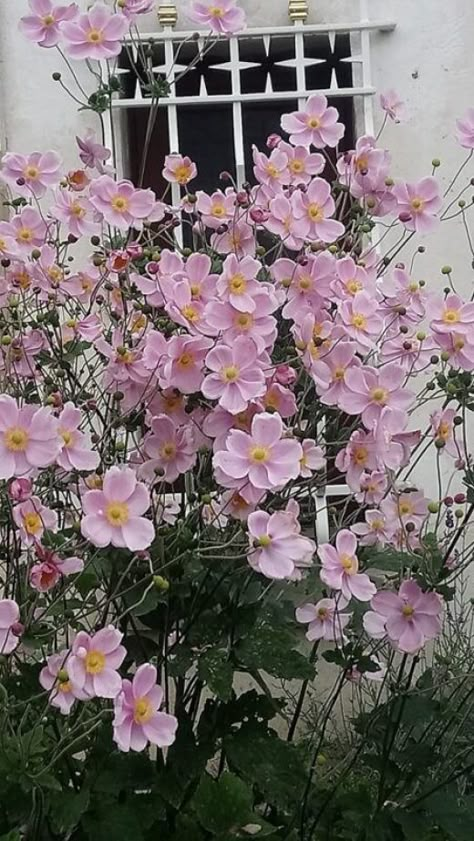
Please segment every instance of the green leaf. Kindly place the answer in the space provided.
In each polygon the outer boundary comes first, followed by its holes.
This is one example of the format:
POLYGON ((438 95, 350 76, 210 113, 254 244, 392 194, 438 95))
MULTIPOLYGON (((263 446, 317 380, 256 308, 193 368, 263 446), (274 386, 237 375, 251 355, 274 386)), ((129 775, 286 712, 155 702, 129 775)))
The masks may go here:
POLYGON ((432 796, 424 801, 424 805, 438 826, 452 837, 453 841, 471 841, 474 837, 474 812, 468 809, 467 802, 463 798, 459 796, 456 790, 443 789, 437 792, 432 796))
POLYGON ((300 801, 302 786, 306 777, 306 769, 296 746, 280 739, 274 733, 252 726, 244 726, 237 733, 225 739, 224 744, 227 758, 231 766, 237 768, 244 778, 257 785, 267 801, 280 807, 290 806, 300 801))
POLYGON ((112 803, 104 802, 95 810, 91 813, 87 813, 82 820, 81 824, 89 841, 96 841, 102 839, 109 841, 143 841, 143 836, 137 811, 132 806, 114 801, 112 803))
POLYGON ((313 678, 315 673, 314 668, 309 659, 294 648, 295 640, 293 633, 280 625, 265 621, 244 639, 236 648, 236 655, 242 667, 250 672, 262 669, 269 674, 286 680, 297 679, 305 680, 313 678))
POLYGON ((228 659, 228 652, 222 649, 210 649, 199 658, 198 669, 198 676, 207 684, 209 688, 220 700, 225 701, 230 700, 232 692, 233 672, 232 666, 228 659))
POLYGON ((421 812, 413 812, 397 809, 392 816, 396 823, 400 825, 403 831, 404 837, 407 841, 422 841, 430 827, 430 823, 426 816, 421 812))
POLYGON ((20 831, 16 829, 9 831, 8 833, 1 836, 0 837, 0 841, 21 841, 21 838, 20 831))
POLYGON ((90 794, 86 788, 78 792, 65 790, 51 797, 50 806, 50 818, 52 826, 55 832, 60 833, 65 833, 75 828, 84 813, 87 809, 89 804, 90 794))
POLYGON ((382 549, 379 548, 369 549, 363 553, 362 558, 367 566, 378 570, 395 572, 405 565, 411 560, 413 562, 414 558, 407 553, 398 551, 387 546, 382 549))
POLYGON ((214 834, 221 834, 231 830, 234 832, 243 826, 249 823, 252 812, 252 793, 246 784, 238 777, 231 773, 224 773, 217 781, 207 774, 202 778, 192 802, 198 818, 203 827, 214 834))

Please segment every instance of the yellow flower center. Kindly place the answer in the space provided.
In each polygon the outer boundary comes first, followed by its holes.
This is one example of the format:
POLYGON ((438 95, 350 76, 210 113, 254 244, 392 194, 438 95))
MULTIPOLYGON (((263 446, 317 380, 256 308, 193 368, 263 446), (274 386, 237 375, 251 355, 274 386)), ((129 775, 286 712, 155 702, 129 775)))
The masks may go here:
POLYGON ((258 542, 261 547, 267 547, 271 544, 272 540, 270 536, 266 535, 263 535, 258 538, 258 542))
POLYGON ((413 504, 408 501, 400 501, 398 507, 398 508, 400 515, 405 516, 410 514, 413 513, 413 504))
POLYGON ((64 278, 63 271, 57 266, 53 266, 48 269, 47 273, 49 277, 54 283, 58 284, 64 278))
POLYGON ((31 283, 31 279, 26 270, 20 271, 16 273, 14 277, 14 281, 22 290, 26 290, 30 287, 31 283))
POLYGON ((417 197, 413 199, 412 199, 410 204, 412 209, 415 213, 421 212, 424 209, 425 203, 421 198, 417 197))
POLYGON ((250 329, 253 324, 253 317, 251 313, 246 313, 240 312, 235 318, 235 322, 236 326, 244 330, 250 329))
POLYGON ((270 453, 267 447, 257 445, 251 448, 249 453, 251 461, 258 463, 263 463, 267 461, 269 457, 270 453))
POLYGON ((179 395, 174 396, 168 396, 164 398, 164 403, 168 412, 173 412, 181 408, 183 402, 183 398, 179 395))
POLYGON ((66 447, 70 446, 73 442, 74 438, 73 432, 69 430, 64 429, 59 431, 66 447))
POLYGON ((181 310, 181 314, 189 321, 195 323, 200 320, 199 314, 195 308, 191 305, 185 305, 181 310))
POLYGON ((85 657, 85 669, 88 674, 100 674, 104 670, 106 661, 105 655, 100 651, 96 650, 92 650, 87 653, 85 657))
POLYGON ((153 707, 151 703, 147 697, 141 697, 136 699, 134 703, 134 722, 137 724, 144 724, 148 722, 153 717, 154 711, 153 707))
POLYGON ((180 185, 184 185, 190 180, 192 173, 191 167, 188 165, 182 164, 175 167, 174 174, 177 180, 180 185))
POLYGON ((238 377, 240 372, 238 366, 230 366, 221 369, 221 378, 226 382, 235 382, 238 377))
POLYGON ((368 168, 368 158, 362 156, 356 159, 356 168, 360 171, 367 170, 368 168))
POLYGON ((105 513, 108 521, 112 526, 117 527, 125 525, 129 519, 129 511, 128 506, 125 502, 113 501, 107 505, 105 513))
POLYGON ((375 387, 377 388, 372 389, 371 394, 372 400, 377 403, 383 403, 386 401, 388 394, 387 390, 380 387, 375 387))
POLYGON ((460 318, 459 310, 447 309, 443 315, 443 320, 445 323, 452 324, 459 322, 460 318))
POLYGON ((328 615, 328 611, 327 608, 324 608, 322 607, 318 609, 318 618, 322 620, 327 619, 328 615))
POLYGON ((55 19, 53 15, 49 14, 46 15, 42 17, 42 21, 43 25, 48 26, 50 26, 55 23, 55 19))
POLYGON ((304 167, 303 162, 299 159, 293 159, 288 164, 290 171, 296 174, 300 173, 304 171, 304 167))
POLYGON ((307 123, 308 127, 313 129, 317 129, 319 128, 321 124, 319 118, 315 117, 309 117, 307 123))
POLYGON ((13 427, 4 432, 4 442, 7 449, 13 452, 20 452, 25 450, 28 444, 29 436, 26 430, 21 427, 13 427))
POLYGON ((367 324, 367 319, 363 314, 359 313, 353 313, 351 321, 352 325, 358 329, 362 330, 366 328, 367 324))
POLYGON ((160 454, 164 460, 171 460, 176 454, 176 445, 172 442, 166 442, 160 450, 160 454))
POLYGON ((463 349, 465 345, 465 341, 463 338, 459 337, 453 342, 455 350, 461 350, 463 349))
POLYGON ((211 215, 221 218, 224 216, 226 212, 223 204, 213 204, 211 208, 211 215))
POLYGON ((147 326, 148 320, 144 314, 140 314, 133 319, 132 327, 131 328, 132 332, 139 332, 147 326))
POLYGON ((87 35, 87 39, 90 43, 97 44, 103 42, 103 33, 99 30, 94 28, 89 31, 87 35))
POLYGON ((224 16, 224 10, 222 7, 218 6, 212 6, 210 7, 209 8, 209 12, 212 17, 220 18, 224 16))
POLYGON ((358 570, 358 561, 356 557, 345 554, 341 554, 341 563, 345 571, 349 575, 355 575, 358 570))
POLYGON ((359 290, 360 292, 363 288, 363 284, 359 281, 355 279, 350 279, 346 284, 346 288, 349 293, 353 295, 355 295, 359 290))
POLYGON ((59 691, 64 693, 67 694, 71 692, 72 691, 72 687, 71 682, 68 680, 64 682, 59 682, 58 689, 59 691))
POLYGON ((79 202, 74 202, 71 206, 71 213, 77 218, 83 218, 86 212, 84 208, 81 206, 79 202))
POLYGON ((187 368, 193 366, 194 362, 194 355, 189 352, 185 352, 178 358, 178 365, 183 368, 187 368))
POLYGON ((274 391, 270 391, 265 397, 265 407, 275 409, 273 410, 278 410, 280 405, 280 401, 279 397, 278 392, 274 391))
POLYGON ((364 447, 359 447, 354 450, 352 455, 352 459, 354 463, 360 466, 366 464, 368 457, 368 450, 364 447))
POLYGON ((229 279, 228 286, 229 290, 232 294, 239 295, 243 294, 246 290, 247 282, 243 274, 239 273, 229 279))
POLYGON ((192 284, 190 288, 191 294, 193 298, 196 298, 200 296, 201 288, 199 284, 192 284))
POLYGON ((41 518, 39 514, 35 512, 29 512, 23 516, 23 521, 24 529, 28 534, 33 535, 37 534, 42 528, 42 522, 41 518))
POLYGON ((341 367, 339 367, 334 370, 333 375, 333 380, 340 381, 344 379, 345 373, 345 369, 341 367))
POLYGON ((449 423, 445 422, 441 422, 439 425, 438 430, 438 436, 444 440, 446 441, 446 440, 450 438, 451 434, 451 428, 449 423))
POLYGON ((373 531, 377 531, 383 529, 384 524, 382 520, 376 520, 378 519, 371 521, 370 527, 373 531))
POLYGON ((419 284, 416 282, 411 282, 408 287, 410 292, 413 293, 415 293, 419 288, 419 284))
POLYGON ((38 177, 39 173, 39 168, 33 165, 30 165, 25 168, 24 172, 24 176, 29 179, 35 179, 38 177))
POLYGON ((113 209, 119 212, 125 212, 128 208, 129 204, 127 200, 124 196, 120 195, 115 195, 111 201, 111 205, 113 209))
POLYGON ((319 204, 315 203, 311 203, 308 207, 307 211, 310 218, 313 222, 318 222, 324 220, 324 213, 322 208, 319 204))
POLYGON ((412 617, 415 611, 414 610, 413 606, 409 605, 411 604, 406 604, 402 609, 402 614, 408 619, 412 617))
POLYGON ((305 291, 311 290, 313 286, 313 282, 312 278, 308 275, 302 275, 299 280, 299 284, 300 290, 305 291))
POLYGON ((33 233, 31 229, 27 228, 22 228, 18 231, 17 238, 20 240, 24 242, 30 242, 33 238, 33 233))

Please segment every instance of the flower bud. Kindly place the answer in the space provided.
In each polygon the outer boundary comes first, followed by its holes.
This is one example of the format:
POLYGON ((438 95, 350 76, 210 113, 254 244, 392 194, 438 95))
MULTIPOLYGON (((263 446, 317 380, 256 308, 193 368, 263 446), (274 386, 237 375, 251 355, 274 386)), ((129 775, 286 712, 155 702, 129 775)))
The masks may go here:
POLYGON ((454 496, 454 502, 457 504, 464 504, 466 501, 466 495, 463 493, 459 493, 454 496))
POLYGON ((439 502, 434 501, 430 501, 427 506, 428 510, 431 514, 436 514, 440 511, 440 506, 439 502))
POLYGON ((167 592, 170 588, 170 582, 165 578, 159 575, 155 575, 153 578, 154 585, 157 590, 163 592, 167 592))
POLYGON ((452 273, 452 267, 448 265, 446 265, 442 267, 441 272, 444 275, 448 275, 452 273))

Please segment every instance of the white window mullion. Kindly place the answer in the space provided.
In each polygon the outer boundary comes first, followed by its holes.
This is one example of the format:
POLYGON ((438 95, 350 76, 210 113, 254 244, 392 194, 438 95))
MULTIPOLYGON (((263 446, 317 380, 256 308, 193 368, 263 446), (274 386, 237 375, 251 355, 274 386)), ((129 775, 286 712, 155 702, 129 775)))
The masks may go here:
MULTIPOLYGON (((233 127, 234 149, 236 172, 236 181, 239 189, 246 179, 243 131, 242 106, 241 102, 237 100, 233 102, 232 106, 233 114, 233 127)), ((233 95, 240 96, 241 92, 239 43, 237 38, 232 37, 229 45, 230 53, 232 91, 233 95)))

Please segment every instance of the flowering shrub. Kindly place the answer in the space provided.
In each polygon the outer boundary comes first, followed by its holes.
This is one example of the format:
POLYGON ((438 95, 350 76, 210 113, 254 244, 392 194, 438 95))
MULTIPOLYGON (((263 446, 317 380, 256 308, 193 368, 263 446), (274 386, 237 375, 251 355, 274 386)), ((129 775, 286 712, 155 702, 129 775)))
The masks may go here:
MULTIPOLYGON (((284 116, 266 151, 254 149, 254 184, 237 187, 228 173, 222 190, 189 192, 198 170, 192 160, 173 152, 163 163, 163 178, 182 187, 180 207, 118 176, 111 151, 90 132, 77 140, 78 169, 67 172, 55 151, 4 154, 0 176, 11 190, 9 221, 1 223, 0 403, 1 583, 0 618, 1 768, 0 830, 5 838, 199 839, 268 836, 283 839, 385 839, 472 838, 473 817, 469 784, 473 747, 460 739, 472 708, 472 685, 460 666, 441 658, 443 624, 451 625, 458 583, 470 561, 469 525, 474 506, 474 482, 466 430, 474 386, 474 304, 460 295, 449 267, 443 267, 444 282, 418 280, 424 246, 418 238, 455 215, 467 222, 467 201, 453 197, 463 165, 444 196, 432 174, 415 184, 392 180, 390 155, 372 136, 358 139, 355 151, 337 153, 345 129, 323 95, 313 95, 302 109, 284 116), (331 742, 337 704, 351 693, 366 698, 355 714, 348 750, 340 757, 331 742), (333 482, 347 482, 349 493, 322 510, 317 497, 333 482), (427 455, 438 479, 428 490, 418 486, 416 467, 427 455), (314 686, 322 688, 315 719, 306 715, 314 686), (327 515, 330 539, 320 537, 327 515)), ((25 35, 42 47, 62 46, 70 59, 110 59, 119 54, 126 34, 153 4, 145 0, 96 3, 85 12, 45 0, 30 0, 31 12, 20 24, 25 35)), ((232 0, 192 3, 191 18, 218 35, 230 35, 243 26, 243 13, 232 0)), ((108 78, 91 74, 94 89, 82 105, 103 118, 118 84, 110 63, 108 78)), ((472 112, 458 122, 459 142, 473 154, 474 134, 472 112)), ((398 120, 401 104, 392 90, 380 100, 387 119, 398 120)), ((167 90, 150 69, 151 104, 167 90)))

